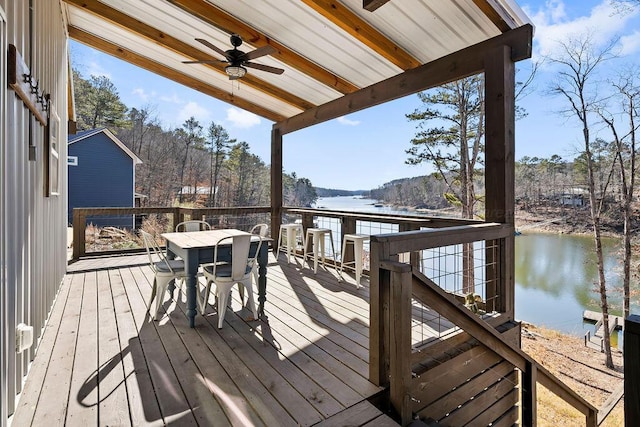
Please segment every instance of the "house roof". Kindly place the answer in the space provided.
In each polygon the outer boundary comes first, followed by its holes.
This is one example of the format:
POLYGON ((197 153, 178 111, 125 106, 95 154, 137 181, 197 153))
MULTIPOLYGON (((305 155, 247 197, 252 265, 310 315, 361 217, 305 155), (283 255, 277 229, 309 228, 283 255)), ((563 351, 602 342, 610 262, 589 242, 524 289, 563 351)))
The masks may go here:
POLYGON ((131 157, 135 164, 143 164, 142 160, 137 156, 123 143, 110 131, 106 128, 99 128, 79 132, 73 135, 69 134, 68 143, 69 145, 89 138, 100 133, 104 133, 108 137, 123 151, 130 157, 131 157))
MULTIPOLYGON (((80 42, 278 123, 306 113, 316 115, 318 108, 366 88, 379 91, 375 85, 469 47, 524 26, 530 27, 530 20, 513 0, 455 0, 441 1, 417 0, 181 0, 63 0, 70 38, 80 42), (276 53, 258 58, 252 62, 285 69, 284 74, 278 75, 250 68, 244 78, 232 82, 224 72, 225 63, 201 64, 182 64, 184 60, 223 58, 196 40, 201 38, 224 50, 231 48, 229 37, 233 32, 245 39, 241 49, 246 52, 266 45, 274 46, 276 53)), ((354 106, 338 108, 333 115, 357 111, 359 103, 353 101, 354 106)), ((515 61, 527 57, 531 52, 515 52, 515 61)))

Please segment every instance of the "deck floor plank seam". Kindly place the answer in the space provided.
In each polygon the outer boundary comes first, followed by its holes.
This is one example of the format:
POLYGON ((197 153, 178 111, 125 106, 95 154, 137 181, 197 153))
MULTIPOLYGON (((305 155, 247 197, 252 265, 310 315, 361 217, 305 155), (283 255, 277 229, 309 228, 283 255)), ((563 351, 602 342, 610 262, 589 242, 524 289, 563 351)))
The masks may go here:
POLYGON ((93 383, 97 384, 97 371, 99 364, 98 305, 97 279, 95 273, 83 275, 82 310, 80 314, 77 345, 75 351, 82 348, 82 357, 75 357, 74 362, 72 379, 70 387, 70 398, 65 423, 67 425, 88 425, 95 424, 99 418, 99 408, 97 404, 99 400, 97 386, 89 391, 87 386, 93 383), (80 394, 81 390, 87 390, 86 394, 80 394))
POLYGON ((40 397, 42 389, 41 385, 44 383, 55 345, 60 328, 61 322, 70 292, 73 276, 65 276, 53 306, 41 340, 36 350, 36 356, 29 372, 28 380, 22 391, 14 414, 12 418, 13 425, 26 426, 33 425, 33 420, 40 397))
POLYGON ((346 322, 353 321, 344 315, 333 317, 329 311, 323 313, 287 294, 282 294, 276 289, 272 288, 268 293, 265 310, 271 305, 278 306, 284 304, 288 305, 287 310, 290 314, 295 313, 300 317, 309 321, 306 326, 329 339, 344 348, 355 356, 366 362, 368 359, 368 338, 363 336, 336 320, 339 318, 346 322))
MULTIPOLYGON (((168 314, 176 325, 180 327, 186 342, 191 343, 195 340, 190 336, 197 335, 202 342, 203 346, 209 351, 209 356, 213 355, 220 367, 221 372, 228 376, 233 387, 237 387, 237 394, 216 392, 223 400, 233 396, 241 400, 231 406, 229 410, 236 410, 240 408, 263 419, 260 421, 247 419, 247 423, 235 425, 244 425, 249 423, 257 425, 261 422, 268 426, 281 424, 286 425, 295 425, 295 420, 262 383, 252 375, 247 375, 248 369, 244 363, 238 363, 234 350, 217 335, 213 327, 217 328, 217 324, 213 325, 207 322, 204 328, 200 323, 203 317, 199 316, 196 320, 196 328, 192 329, 188 327, 186 316, 186 307, 181 298, 176 298, 168 314)), ((219 384, 210 380, 216 377, 217 372, 208 372, 206 377, 208 379, 213 391, 218 390, 219 384)), ((190 350, 192 357, 197 358, 196 354, 190 350)))
MULTIPOLYGON (((322 293, 316 293, 301 286, 292 285, 288 286, 277 280, 272 280, 268 282, 271 286, 267 292, 279 295, 284 295, 289 298, 294 297, 297 301, 297 308, 305 308, 309 307, 314 308, 319 314, 331 313, 334 317, 331 323, 335 323, 335 319, 343 319, 347 321, 350 329, 359 334, 362 337, 354 336, 354 341, 361 339, 368 342, 368 319, 349 309, 341 305, 337 305, 329 299, 323 298, 322 293)), ((351 331, 347 330, 345 333, 351 335, 351 331)), ((343 295, 345 300, 348 297, 343 295)), ((340 323, 343 328, 344 324, 340 323)))
POLYGON ((273 281, 269 283, 267 294, 267 305, 284 305, 290 310, 294 310, 300 313, 303 317, 308 319, 322 332, 326 332, 330 331, 335 332, 336 339, 344 340, 348 340, 348 347, 357 342, 360 348, 355 350, 360 358, 368 358, 368 349, 369 343, 368 330, 362 330, 353 318, 348 312, 340 312, 323 307, 312 298, 307 297, 297 289, 285 289, 280 285, 275 286, 273 281))
POLYGON ((125 279, 134 280, 128 269, 118 269, 116 275, 111 275, 111 283, 115 289, 114 306, 118 308, 116 316, 121 350, 122 363, 124 371, 125 383, 130 410, 131 421, 134 426, 157 423, 162 420, 159 404, 156 397, 151 379, 139 338, 139 322, 144 322, 144 316, 139 316, 136 322, 136 313, 130 301, 130 297, 124 284, 125 279))
MULTIPOLYGON (((41 344, 53 348, 48 360, 38 360, 36 370, 46 384, 29 399, 37 410, 31 424, 42 423, 42 417, 63 412, 68 425, 257 425, 316 425, 364 401, 382 389, 368 382, 368 287, 357 289, 350 275, 340 282, 332 266, 313 275, 286 264, 281 266, 270 253, 265 319, 248 321, 249 310, 243 307, 235 290, 222 330, 217 330, 217 311, 209 306, 207 316, 197 316, 195 329, 188 328, 183 286, 172 300, 167 294, 160 310, 161 319, 153 323, 146 312, 146 303, 152 290, 153 272, 140 255, 134 256, 81 260, 67 273, 60 295, 66 295, 64 308, 57 304, 51 318, 60 317, 56 336, 41 344), (70 339, 67 333, 73 329, 73 318, 76 326, 74 347, 64 355, 59 353, 70 339), (58 394, 55 405, 43 404, 52 394, 52 385, 58 394), (60 399, 58 377, 68 392, 66 399, 60 399), (81 296, 70 284, 82 282, 81 296), (68 366, 54 376, 55 366, 68 366), (96 332, 91 343, 91 327, 96 332)), ((36 388, 27 384, 24 391, 36 388)))
MULTIPOLYGON (((70 394, 70 388, 78 336, 78 330, 82 305, 82 291, 78 292, 71 289, 64 308, 57 336, 51 354, 49 363, 31 425, 57 424, 62 426, 65 422, 70 394)), ((75 285, 84 287, 83 279, 81 283, 75 285)), ((69 284, 73 287, 74 281, 69 284)))
POLYGON ((153 325, 147 326, 147 317, 145 300, 139 291, 140 287, 138 283, 138 279, 134 276, 135 285, 138 289, 133 289, 128 295, 134 311, 138 313, 143 313, 144 317, 138 325, 139 336, 145 360, 159 404, 164 423, 176 422, 177 417, 182 425, 197 424, 188 401, 184 393, 182 385, 160 340, 158 333, 153 325))
POLYGON ((97 274, 98 300, 98 311, 97 315, 99 348, 98 375, 99 389, 98 393, 99 399, 99 410, 100 422, 106 425, 115 425, 122 426, 131 425, 130 417, 120 342, 119 337, 111 283, 108 270, 99 270, 97 274), (108 367, 113 367, 109 371, 108 367))
POLYGON ((269 304, 268 299, 265 310, 271 325, 272 319, 277 320, 284 327, 291 327, 298 333, 307 340, 314 343, 325 352, 352 369, 361 376, 366 377, 368 374, 368 362, 360 357, 352 353, 350 347, 357 346, 353 343, 349 344, 346 340, 336 338, 335 334, 331 334, 329 330, 313 326, 313 321, 308 318, 304 319, 306 322, 292 315, 275 304, 269 304))
MULTIPOLYGON (((189 353, 184 342, 180 336, 180 332, 170 320, 162 323, 156 322, 148 322, 149 318, 145 316, 145 327, 152 327, 156 330, 165 351, 180 383, 184 394, 196 420, 199 425, 231 425, 219 403, 202 381, 196 381, 202 374, 189 353)), ((150 284, 141 278, 135 282, 138 284, 137 289, 143 301, 150 297, 150 284)))

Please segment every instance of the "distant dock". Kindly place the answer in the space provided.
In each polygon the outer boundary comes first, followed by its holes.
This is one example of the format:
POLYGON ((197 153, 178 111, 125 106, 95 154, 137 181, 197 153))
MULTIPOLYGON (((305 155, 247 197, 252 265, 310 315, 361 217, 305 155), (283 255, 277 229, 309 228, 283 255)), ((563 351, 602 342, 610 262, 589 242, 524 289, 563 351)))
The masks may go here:
MULTIPOLYGON (((595 323, 595 332, 592 336, 590 331, 587 331, 584 338, 585 346, 593 348, 597 350, 604 351, 604 329, 602 313, 593 311, 585 310, 583 314, 583 320, 590 322, 595 323)), ((609 332, 610 334, 615 330, 621 330, 625 320, 620 316, 608 315, 609 321, 609 332)))
MULTIPOLYGON (((593 323, 596 323, 602 320, 602 313, 588 310, 583 311, 583 320, 593 323)), ((616 329, 621 330, 624 323, 623 317, 609 314, 609 318, 610 324, 615 318, 617 326, 616 329)))

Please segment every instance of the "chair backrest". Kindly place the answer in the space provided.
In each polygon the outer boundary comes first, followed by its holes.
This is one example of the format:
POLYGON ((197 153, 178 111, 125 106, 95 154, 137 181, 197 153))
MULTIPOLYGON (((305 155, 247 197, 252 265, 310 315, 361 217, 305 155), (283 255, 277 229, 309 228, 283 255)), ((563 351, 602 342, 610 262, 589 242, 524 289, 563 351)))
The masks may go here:
POLYGON ((245 234, 222 238, 217 244, 214 251, 214 276, 219 246, 226 244, 232 243, 231 268, 231 276, 232 280, 237 281, 241 280, 250 274, 253 265, 256 261, 262 242, 262 237, 258 236, 259 240, 255 252, 250 254, 252 238, 254 241, 256 235, 245 234))
POLYGON ((205 221, 199 220, 189 220, 180 223, 176 225, 175 232, 186 232, 206 230, 210 230, 211 228, 210 224, 205 221))
POLYGON ((267 237, 268 229, 268 225, 264 223, 259 223, 261 224, 257 224, 251 229, 250 233, 253 234, 258 235, 261 237, 267 237))
POLYGON ((164 253, 160 248, 154 238, 151 234, 142 230, 139 230, 144 242, 145 246, 149 259, 150 264, 155 273, 157 270, 156 262, 162 262, 165 264, 168 270, 173 273, 173 270, 164 253), (160 261, 153 260, 155 255, 160 261))

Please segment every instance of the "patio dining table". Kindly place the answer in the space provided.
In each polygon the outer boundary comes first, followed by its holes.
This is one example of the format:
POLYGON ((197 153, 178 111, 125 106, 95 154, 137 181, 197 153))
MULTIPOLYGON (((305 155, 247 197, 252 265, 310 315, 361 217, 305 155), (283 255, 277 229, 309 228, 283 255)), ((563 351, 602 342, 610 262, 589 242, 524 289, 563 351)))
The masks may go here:
MULTIPOLYGON (((167 254, 168 258, 181 257, 185 262, 187 305, 187 314, 190 327, 194 328, 197 311, 197 295, 198 289, 197 276, 199 265, 213 262, 214 247, 222 238, 250 233, 236 229, 217 229, 204 231, 163 233, 162 237, 166 239, 167 254)), ((262 317, 264 313, 264 304, 266 300, 266 277, 268 257, 269 238, 264 238, 258 254, 259 277, 258 284, 258 316, 262 317)), ((228 243, 218 247, 218 261, 230 261, 232 244, 228 243)), ((259 237, 252 238, 250 253, 254 253, 258 245, 259 237)), ((170 286, 170 291, 173 298, 174 285, 170 286)))

